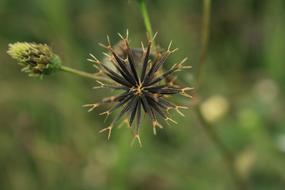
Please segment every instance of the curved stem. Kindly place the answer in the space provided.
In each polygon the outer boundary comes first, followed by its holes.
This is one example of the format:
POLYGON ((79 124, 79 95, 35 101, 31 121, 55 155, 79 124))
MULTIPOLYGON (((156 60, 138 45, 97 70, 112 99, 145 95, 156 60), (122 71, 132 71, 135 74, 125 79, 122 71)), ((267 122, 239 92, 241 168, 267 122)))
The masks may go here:
POLYGON ((110 82, 110 80, 104 77, 94 75, 94 74, 82 71, 75 69, 65 66, 61 66, 60 69, 60 70, 70 73, 83 77, 91 79, 103 81, 110 82))

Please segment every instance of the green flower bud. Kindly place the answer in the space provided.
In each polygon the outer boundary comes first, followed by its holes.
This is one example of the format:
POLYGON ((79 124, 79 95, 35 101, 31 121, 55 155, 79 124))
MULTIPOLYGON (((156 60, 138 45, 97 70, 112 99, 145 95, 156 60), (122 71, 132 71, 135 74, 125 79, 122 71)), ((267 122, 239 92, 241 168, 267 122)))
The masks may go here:
POLYGON ((55 54, 54 54, 49 46, 45 44, 30 43, 24 42, 18 42, 13 44, 9 44, 9 48, 7 52, 13 59, 17 60, 19 64, 23 67, 22 71, 28 73, 29 76, 38 76, 42 77, 44 75, 48 75, 60 69, 61 65, 61 63, 59 57, 55 54))

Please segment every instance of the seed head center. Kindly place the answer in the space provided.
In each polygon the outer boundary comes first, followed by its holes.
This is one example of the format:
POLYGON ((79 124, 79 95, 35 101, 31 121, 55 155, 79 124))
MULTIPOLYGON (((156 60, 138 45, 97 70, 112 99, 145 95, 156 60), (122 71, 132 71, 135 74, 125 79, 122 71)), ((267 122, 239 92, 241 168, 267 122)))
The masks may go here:
POLYGON ((144 88, 143 88, 142 84, 139 84, 135 87, 134 91, 135 89, 135 94, 139 96, 142 95, 143 91, 144 88))

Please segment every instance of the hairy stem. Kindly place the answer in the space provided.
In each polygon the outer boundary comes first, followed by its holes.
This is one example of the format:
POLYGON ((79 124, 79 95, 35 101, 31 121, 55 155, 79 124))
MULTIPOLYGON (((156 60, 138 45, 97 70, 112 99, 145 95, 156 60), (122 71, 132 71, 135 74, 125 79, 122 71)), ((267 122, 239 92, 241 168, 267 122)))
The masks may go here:
POLYGON ((91 79, 103 81, 110 82, 110 80, 104 77, 98 76, 97 76, 94 74, 82 71, 75 69, 65 66, 61 66, 60 69, 60 70, 70 73, 83 77, 91 79))

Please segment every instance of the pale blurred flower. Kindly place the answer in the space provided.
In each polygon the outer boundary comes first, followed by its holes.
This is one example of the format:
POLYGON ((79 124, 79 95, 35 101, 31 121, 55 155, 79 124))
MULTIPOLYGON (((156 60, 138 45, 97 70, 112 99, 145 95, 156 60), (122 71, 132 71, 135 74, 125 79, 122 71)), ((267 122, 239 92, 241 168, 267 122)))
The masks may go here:
POLYGON ((277 143, 277 147, 281 152, 285 152, 285 134, 279 134, 281 135, 277 136, 277 140, 276 145, 277 143))
POLYGON ((228 111, 229 109, 229 103, 227 99, 224 96, 220 95, 216 95, 207 99, 202 103, 200 108, 203 116, 208 122, 214 122, 218 120, 224 116, 228 111))
POLYGON ((237 156, 235 164, 237 169, 241 176, 247 177, 250 173, 250 171, 252 168, 256 160, 256 154, 252 148, 248 148, 242 152, 237 156))

